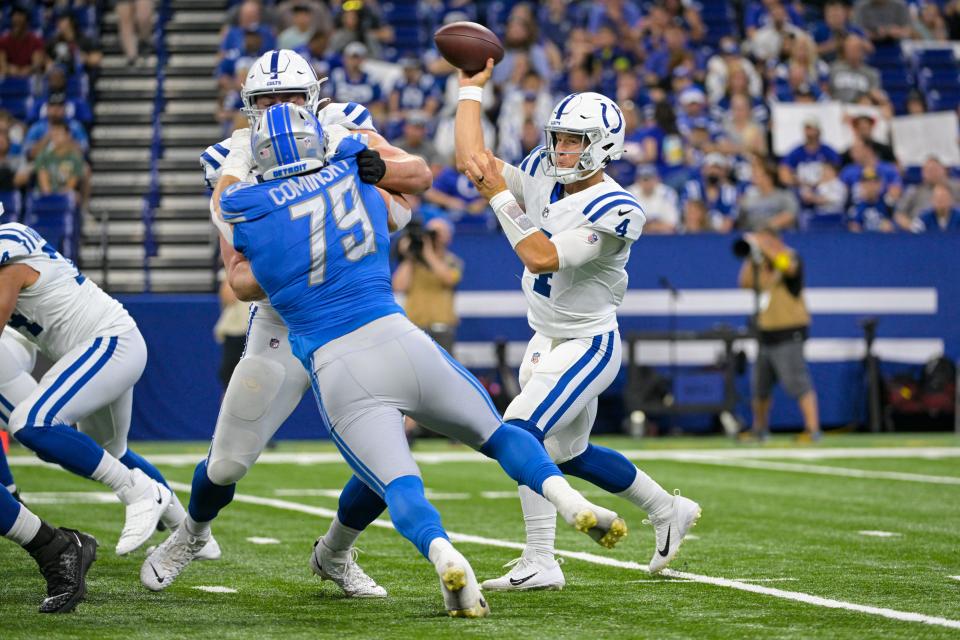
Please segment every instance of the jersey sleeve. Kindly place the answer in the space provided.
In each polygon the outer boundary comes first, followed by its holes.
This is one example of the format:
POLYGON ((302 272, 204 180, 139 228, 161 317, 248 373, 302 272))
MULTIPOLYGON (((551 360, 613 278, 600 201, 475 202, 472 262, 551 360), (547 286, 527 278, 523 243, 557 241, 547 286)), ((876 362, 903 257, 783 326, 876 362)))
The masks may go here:
POLYGON ((350 130, 369 130, 377 132, 372 116, 367 108, 354 102, 346 103, 329 103, 319 112, 319 119, 322 126, 339 125, 350 130))
POLYGON ((257 185, 245 182, 239 182, 231 185, 222 193, 220 200, 220 209, 223 220, 231 224, 248 221, 263 215, 263 197, 257 190, 252 188, 257 185))
POLYGON ((16 229, 5 229, 0 226, 0 266, 19 262, 29 258, 39 243, 28 234, 16 229))
POLYGON ((230 152, 230 147, 231 139, 229 138, 216 144, 210 146, 201 154, 200 159, 201 166, 203 170, 205 183, 208 188, 212 190, 221 176, 223 165, 230 152))
POLYGON ((611 235, 624 240, 629 243, 634 241, 641 235, 642 229, 646 221, 646 216, 641 206, 634 196, 625 190, 607 192, 595 199, 585 207, 583 214, 587 219, 586 226, 603 233, 611 235))

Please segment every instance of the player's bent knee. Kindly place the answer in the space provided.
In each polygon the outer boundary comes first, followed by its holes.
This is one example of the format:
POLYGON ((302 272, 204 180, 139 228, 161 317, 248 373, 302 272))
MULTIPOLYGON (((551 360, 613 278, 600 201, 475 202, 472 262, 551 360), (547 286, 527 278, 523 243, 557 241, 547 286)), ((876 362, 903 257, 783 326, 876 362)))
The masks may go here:
POLYGON ((504 424, 512 425, 522 429, 528 432, 536 438, 539 442, 544 443, 544 433, 537 424, 529 420, 514 418, 504 420, 504 424))
POLYGON ((30 408, 24 405, 20 405, 12 412, 9 418, 7 429, 8 433, 13 436, 16 436, 17 432, 23 429, 26 425, 29 409, 30 408))
POLYGON ((224 486, 235 484, 247 474, 252 463, 249 465, 236 460, 230 459, 215 460, 211 459, 207 465, 207 475, 211 482, 217 485, 224 486))
POLYGON ((261 419, 282 388, 287 371, 281 364, 260 356, 250 356, 241 359, 235 368, 225 395, 223 405, 224 411, 233 417, 250 422, 261 419))

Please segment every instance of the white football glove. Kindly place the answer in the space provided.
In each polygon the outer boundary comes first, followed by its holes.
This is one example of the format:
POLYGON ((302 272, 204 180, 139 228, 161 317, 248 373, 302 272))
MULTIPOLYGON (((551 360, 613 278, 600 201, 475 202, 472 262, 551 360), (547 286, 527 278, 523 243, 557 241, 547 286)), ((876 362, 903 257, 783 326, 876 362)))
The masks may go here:
POLYGON ((249 174, 255 167, 251 146, 251 128, 242 128, 234 131, 231 137, 230 152, 223 164, 222 175, 230 175, 239 180, 245 180, 249 174))

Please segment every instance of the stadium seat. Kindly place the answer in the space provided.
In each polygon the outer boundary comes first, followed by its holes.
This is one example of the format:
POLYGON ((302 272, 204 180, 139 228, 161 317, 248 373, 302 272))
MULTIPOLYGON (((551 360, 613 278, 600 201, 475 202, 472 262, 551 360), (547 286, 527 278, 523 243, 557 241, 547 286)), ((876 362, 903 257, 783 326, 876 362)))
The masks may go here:
POLYGON ((73 194, 53 194, 45 195, 33 194, 28 198, 24 223, 38 231, 52 246, 66 256, 71 257, 76 254, 74 232, 75 228, 74 219, 76 215, 76 206, 73 194))
POLYGON ((0 218, 0 223, 12 222, 19 221, 21 217, 21 193, 17 190, 11 190, 7 191, 0 191, 0 204, 2 204, 4 213, 0 218))

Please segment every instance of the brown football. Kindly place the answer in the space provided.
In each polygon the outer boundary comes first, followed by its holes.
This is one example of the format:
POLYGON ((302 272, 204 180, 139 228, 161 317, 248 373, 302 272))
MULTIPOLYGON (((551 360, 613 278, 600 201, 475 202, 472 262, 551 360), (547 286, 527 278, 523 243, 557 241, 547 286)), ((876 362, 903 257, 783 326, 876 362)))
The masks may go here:
POLYGON ((504 50, 501 42, 497 36, 487 28, 477 23, 465 21, 445 25, 434 34, 434 41, 438 49, 444 58, 454 66, 468 73, 476 73, 485 67, 487 59, 491 58, 498 64, 504 56, 504 50))

